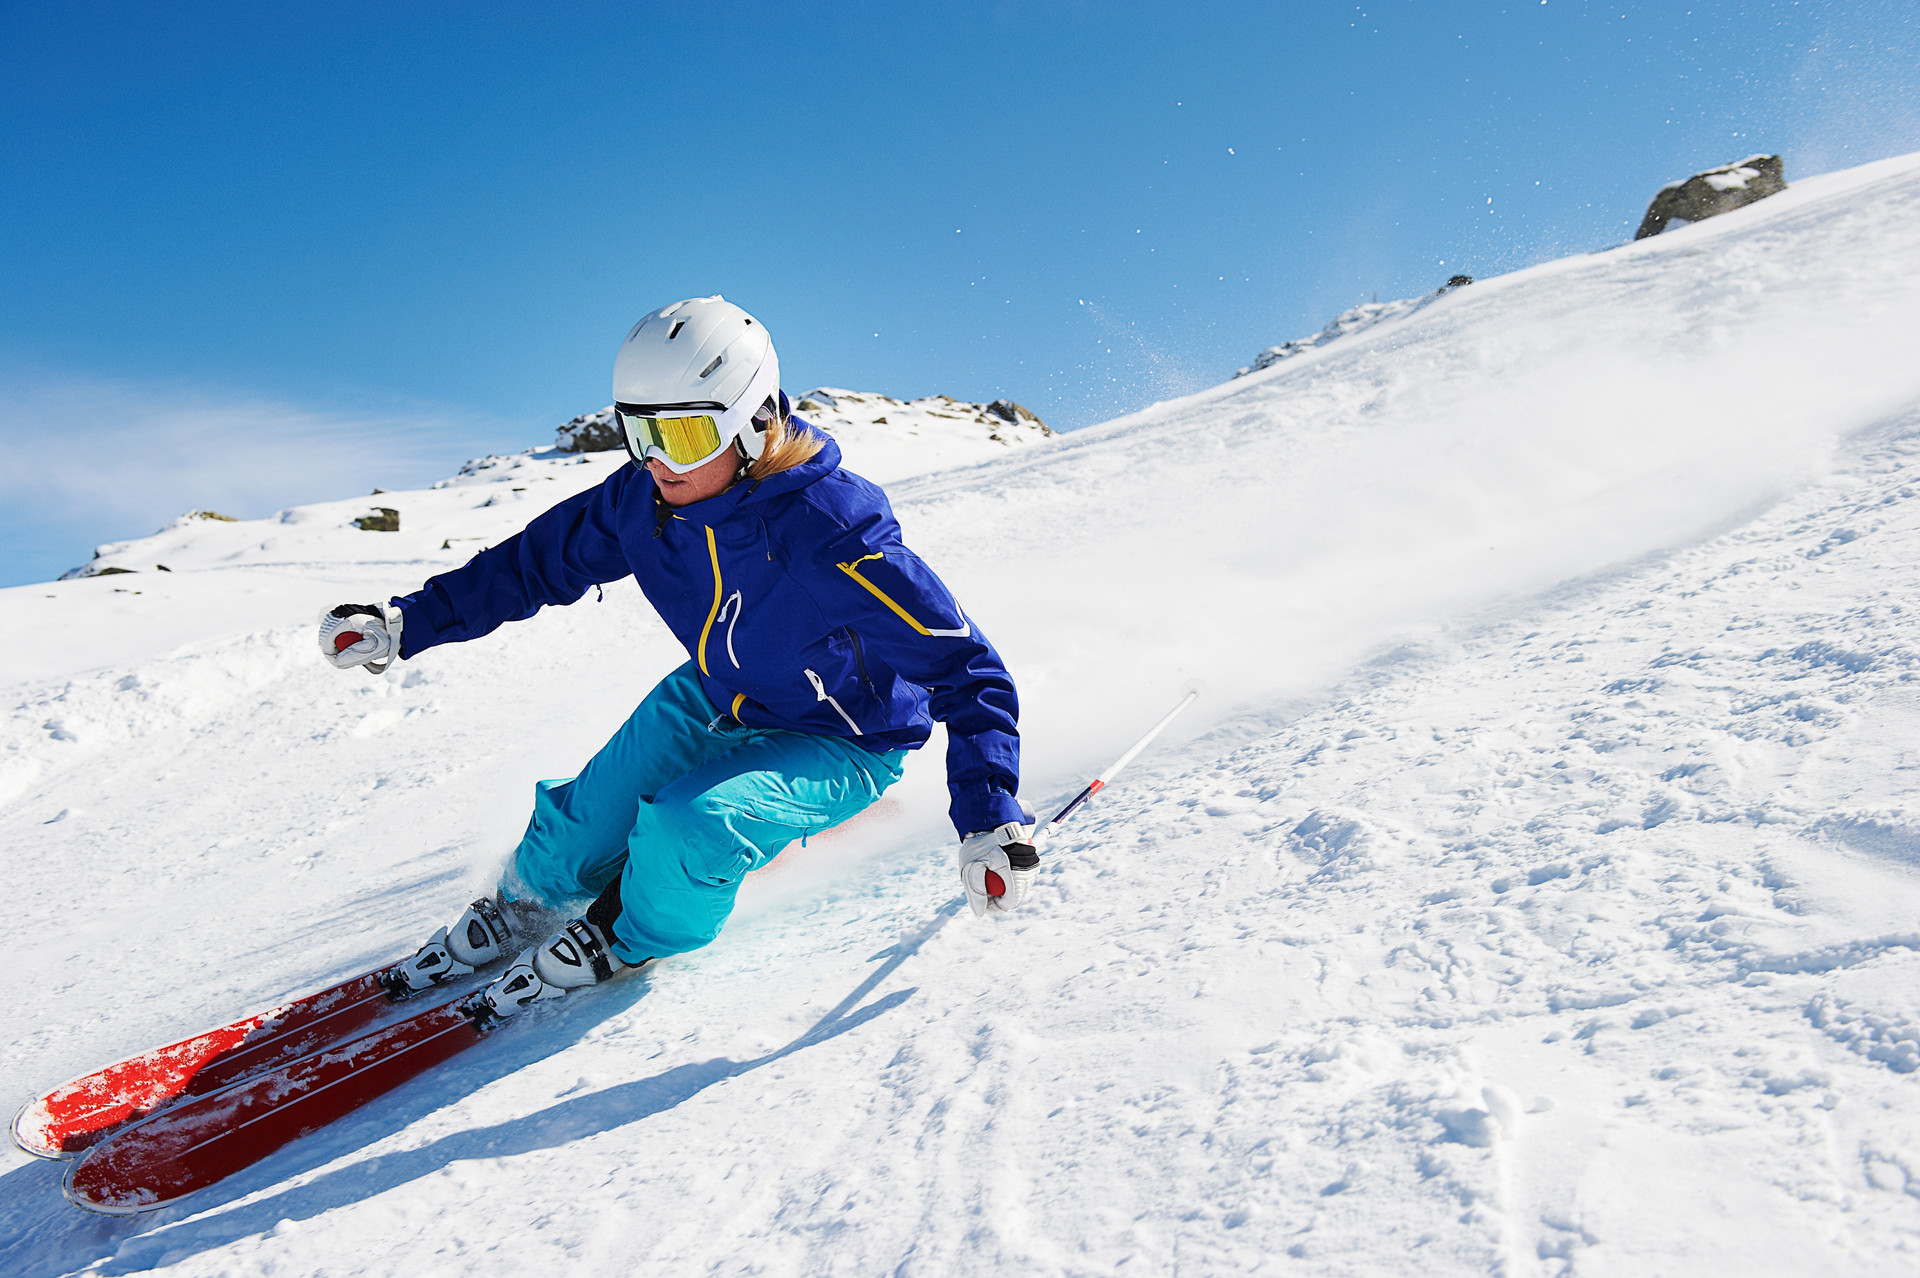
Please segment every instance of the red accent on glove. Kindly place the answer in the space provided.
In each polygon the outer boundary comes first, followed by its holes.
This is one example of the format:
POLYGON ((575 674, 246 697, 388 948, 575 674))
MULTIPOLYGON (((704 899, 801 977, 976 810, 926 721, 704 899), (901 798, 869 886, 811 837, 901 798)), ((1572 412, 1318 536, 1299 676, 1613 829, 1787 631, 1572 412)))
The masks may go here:
POLYGON ((992 897, 1000 897, 1005 894, 1006 888, 1003 880, 997 873, 991 870, 986 870, 984 878, 987 894, 992 897))
POLYGON ((343 651, 365 638, 362 633, 351 631, 344 631, 335 636, 335 649, 336 653, 343 651))

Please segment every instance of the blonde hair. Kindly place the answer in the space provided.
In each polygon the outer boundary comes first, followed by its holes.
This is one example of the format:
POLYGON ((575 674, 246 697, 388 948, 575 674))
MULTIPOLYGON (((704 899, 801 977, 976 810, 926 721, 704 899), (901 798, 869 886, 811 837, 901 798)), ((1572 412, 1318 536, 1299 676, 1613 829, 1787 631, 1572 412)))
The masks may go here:
POLYGON ((760 481, 803 464, 817 455, 826 444, 823 438, 810 432, 793 429, 788 418, 782 416, 775 419, 767 428, 760 456, 751 463, 746 472, 748 482, 760 481))

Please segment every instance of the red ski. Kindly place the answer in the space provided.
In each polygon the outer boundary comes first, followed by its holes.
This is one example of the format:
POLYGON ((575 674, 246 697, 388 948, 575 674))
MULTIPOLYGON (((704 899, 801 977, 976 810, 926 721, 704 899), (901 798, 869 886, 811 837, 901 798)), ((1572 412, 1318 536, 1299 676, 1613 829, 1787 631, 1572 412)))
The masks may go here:
MULTIPOLYGON (((16 1117, 11 1129, 14 1143, 28 1155, 63 1159, 85 1151, 117 1130, 176 1103, 211 1094, 258 1071, 268 1070, 359 1035, 393 1014, 395 1002, 427 989, 451 991, 466 982, 445 980, 451 974, 471 975, 473 969, 459 965, 442 943, 446 929, 412 957, 357 976, 332 987, 161 1048, 153 1049, 76 1079, 27 1104, 16 1117)), ((469 907, 467 943, 476 947, 490 935, 496 948, 511 935, 498 907, 487 897, 469 907)))
POLYGON ((73 1080, 27 1104, 14 1119, 11 1137, 22 1151, 41 1158, 66 1158, 88 1149, 114 1131, 177 1100, 211 1093, 254 1071, 303 1056, 331 1042, 355 1035, 394 1007, 381 980, 384 968, 164 1047, 155 1048, 73 1080))
POLYGON ((179 1102, 114 1134, 81 1157, 66 1176, 66 1198, 86 1211, 123 1216, 162 1207, 250 1166, 296 1138, 328 1124, 480 1040, 482 1029, 456 999, 420 1010, 355 1037, 242 1078, 217 1091, 179 1102))

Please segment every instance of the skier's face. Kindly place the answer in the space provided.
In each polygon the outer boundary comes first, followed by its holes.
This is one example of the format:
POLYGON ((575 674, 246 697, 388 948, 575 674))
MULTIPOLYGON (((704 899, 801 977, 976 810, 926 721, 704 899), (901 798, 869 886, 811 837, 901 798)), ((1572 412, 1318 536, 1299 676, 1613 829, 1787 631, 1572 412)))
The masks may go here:
POLYGON ((648 458, 646 470, 653 478, 661 497, 669 506, 680 507, 716 496, 730 487, 739 465, 739 457, 736 449, 730 446, 708 462, 684 474, 676 474, 658 459, 648 458))

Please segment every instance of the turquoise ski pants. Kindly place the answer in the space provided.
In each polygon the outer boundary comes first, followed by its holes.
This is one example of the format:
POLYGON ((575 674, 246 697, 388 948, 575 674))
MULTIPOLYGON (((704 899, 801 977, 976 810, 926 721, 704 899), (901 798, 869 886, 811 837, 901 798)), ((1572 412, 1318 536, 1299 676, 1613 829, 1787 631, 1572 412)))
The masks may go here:
POLYGON ((905 750, 876 755, 844 739, 781 730, 748 728, 720 715, 702 690, 690 662, 663 679, 576 778, 537 782, 534 811, 505 887, 510 895, 532 895, 556 910, 598 895, 619 875, 622 910, 614 924, 614 952, 627 963, 694 950, 712 941, 731 911, 742 875, 767 863, 791 842, 839 824, 868 807, 901 776, 905 750))

